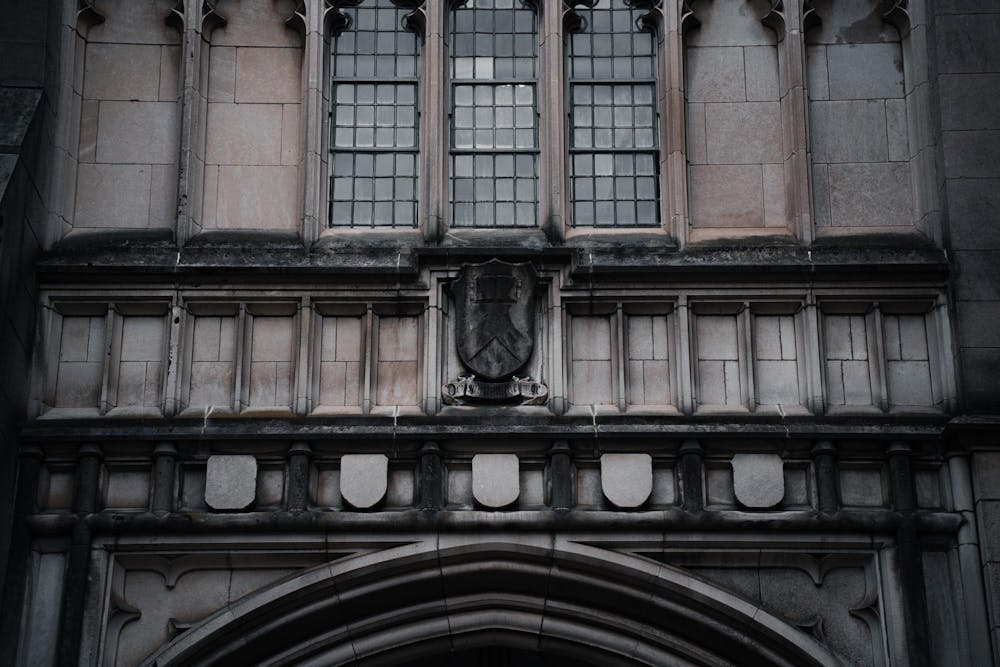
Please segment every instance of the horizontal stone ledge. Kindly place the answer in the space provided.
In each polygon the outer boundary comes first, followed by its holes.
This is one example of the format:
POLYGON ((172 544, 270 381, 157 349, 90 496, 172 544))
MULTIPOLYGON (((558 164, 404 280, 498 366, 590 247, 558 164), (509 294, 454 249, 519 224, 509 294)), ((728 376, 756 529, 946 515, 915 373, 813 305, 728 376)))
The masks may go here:
MULTIPOLYGON (((516 530, 531 531, 572 530, 619 531, 628 530, 702 531, 775 531, 786 532, 831 531, 891 535, 907 517, 889 510, 846 510, 826 515, 811 511, 745 512, 739 511, 704 511, 690 512, 679 509, 629 512, 584 510, 555 511, 551 510, 515 511, 444 510, 438 511, 413 509, 370 513, 337 511, 265 512, 214 514, 204 513, 139 513, 105 512, 88 515, 83 519, 95 534, 248 532, 358 530, 386 531, 451 530, 516 530)), ((939 512, 918 512, 912 516, 920 533, 950 535, 957 532, 963 521, 961 513, 939 512)), ((78 519, 75 514, 35 514, 25 519, 29 528, 35 536, 69 535, 78 519)))
POLYGON ((459 418, 361 416, 340 418, 310 417, 283 419, 227 418, 206 425, 203 420, 164 419, 157 422, 98 418, 91 420, 55 420, 33 423, 20 433, 23 443, 86 441, 201 440, 266 439, 322 440, 326 439, 403 440, 496 437, 531 437, 565 439, 634 438, 762 438, 788 440, 801 439, 888 439, 933 440, 942 438, 948 424, 947 417, 933 417, 921 420, 897 419, 844 421, 782 421, 778 419, 745 417, 743 421, 673 417, 656 418, 602 417, 595 418, 532 417, 514 412, 502 417, 486 412, 459 418))
POLYGON ((750 246, 736 241, 730 246, 697 247, 681 250, 675 246, 624 237, 616 242, 575 242, 571 239, 562 244, 520 246, 491 242, 487 234, 457 244, 427 245, 415 242, 391 244, 383 241, 365 242, 364 238, 334 242, 324 239, 308 248, 300 238, 285 238, 263 233, 197 238, 179 249, 173 241, 139 234, 132 237, 118 233, 69 237, 41 258, 37 264, 42 281, 56 281, 60 275, 89 275, 101 280, 127 272, 148 279, 194 279, 215 274, 283 277, 311 275, 382 277, 386 280, 417 282, 421 268, 481 261, 494 257, 532 262, 552 267, 568 266, 575 277, 617 283, 640 279, 643 283, 700 280, 726 281, 738 275, 741 285, 750 271, 758 282, 795 279, 810 283, 823 280, 870 280, 873 273, 899 281, 925 285, 946 279, 950 267, 943 251, 932 246, 874 246, 864 243, 809 247, 797 244, 750 246), (254 256, 252 266, 245 263, 248 255, 254 256))

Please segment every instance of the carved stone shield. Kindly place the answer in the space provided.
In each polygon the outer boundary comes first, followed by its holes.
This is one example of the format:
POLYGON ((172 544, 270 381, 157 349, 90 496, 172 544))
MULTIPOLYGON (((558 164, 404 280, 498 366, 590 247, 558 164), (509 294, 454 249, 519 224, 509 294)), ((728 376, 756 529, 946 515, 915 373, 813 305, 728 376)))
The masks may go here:
POLYGON ((534 267, 528 262, 514 264, 494 259, 483 263, 464 265, 451 288, 456 304, 456 338, 459 357, 469 370, 479 376, 493 380, 505 379, 524 366, 531 357, 534 341, 535 309, 535 293, 538 277, 534 267))

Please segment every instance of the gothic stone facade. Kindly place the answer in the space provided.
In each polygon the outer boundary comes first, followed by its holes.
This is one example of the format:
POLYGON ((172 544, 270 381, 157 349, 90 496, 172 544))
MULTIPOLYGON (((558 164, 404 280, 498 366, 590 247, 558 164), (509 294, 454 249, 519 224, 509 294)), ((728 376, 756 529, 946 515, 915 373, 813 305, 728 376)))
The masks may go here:
POLYGON ((0 662, 7 665, 450 664, 740 665, 995 665, 1000 655, 1000 127, 1000 7, 991 0, 600 0, 594 5, 553 0, 364 0, 58 0, 5 3, 0 31, 1 365, 0 662))

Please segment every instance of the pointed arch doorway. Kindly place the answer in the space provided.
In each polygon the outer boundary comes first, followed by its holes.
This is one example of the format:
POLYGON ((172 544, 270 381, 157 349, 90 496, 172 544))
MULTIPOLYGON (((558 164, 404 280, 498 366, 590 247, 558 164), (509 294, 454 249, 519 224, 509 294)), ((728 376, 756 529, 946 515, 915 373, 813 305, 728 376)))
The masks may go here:
POLYGON ((444 535, 316 567, 248 596, 206 619, 157 651, 144 664, 157 667, 247 665, 320 665, 505 667, 510 666, 613 665, 783 667, 832 666, 841 664, 827 649, 805 633, 748 602, 679 570, 641 557, 547 536, 526 536, 523 541, 444 535))

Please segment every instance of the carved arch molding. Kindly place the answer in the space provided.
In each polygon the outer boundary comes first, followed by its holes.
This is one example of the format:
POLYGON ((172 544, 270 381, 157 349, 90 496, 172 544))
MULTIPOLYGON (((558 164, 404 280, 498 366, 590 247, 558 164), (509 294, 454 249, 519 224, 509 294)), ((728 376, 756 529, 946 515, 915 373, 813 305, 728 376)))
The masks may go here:
POLYGON ((150 667, 251 664, 392 665, 479 647, 504 646, 603 665, 830 666, 843 664, 814 638, 745 600, 671 566, 650 559, 575 543, 553 545, 486 541, 437 545, 432 540, 356 556, 315 567, 246 597, 195 625, 143 662, 150 667))

